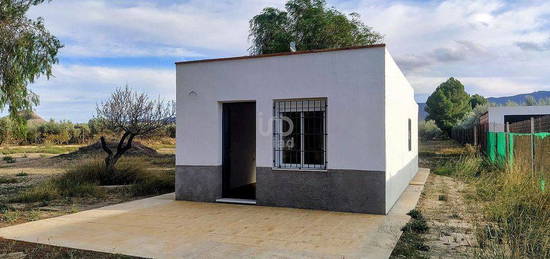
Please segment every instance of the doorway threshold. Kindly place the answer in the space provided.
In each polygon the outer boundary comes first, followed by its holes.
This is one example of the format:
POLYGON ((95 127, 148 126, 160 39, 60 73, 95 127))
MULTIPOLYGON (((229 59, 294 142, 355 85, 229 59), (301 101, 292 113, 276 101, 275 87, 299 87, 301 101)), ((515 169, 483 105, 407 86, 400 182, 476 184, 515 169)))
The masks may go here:
POLYGON ((217 199, 216 202, 223 203, 236 204, 255 205, 256 205, 256 200, 250 199, 229 198, 228 198, 219 198, 221 199, 217 199))

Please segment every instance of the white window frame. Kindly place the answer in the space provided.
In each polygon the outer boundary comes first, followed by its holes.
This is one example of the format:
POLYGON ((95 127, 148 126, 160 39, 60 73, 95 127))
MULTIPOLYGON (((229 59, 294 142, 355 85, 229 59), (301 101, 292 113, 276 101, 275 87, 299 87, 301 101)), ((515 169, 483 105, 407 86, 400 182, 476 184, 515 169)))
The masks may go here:
POLYGON ((304 170, 326 170, 327 166, 327 98, 308 98, 306 99, 294 99, 274 100, 274 119, 273 123, 274 127, 273 138, 273 166, 275 169, 304 170), (323 164, 304 164, 305 158, 305 134, 304 129, 305 119, 304 112, 309 112, 311 111, 319 111, 323 112, 323 120, 322 131, 324 148, 323 151, 323 164), (280 115, 285 112, 300 112, 300 158, 301 164, 289 163, 283 163, 282 130, 284 124, 280 115), (295 108, 290 110, 281 111, 281 104, 286 102, 296 106, 295 108), (306 102, 310 103, 315 102, 313 109, 308 106, 306 110, 303 104, 306 102))

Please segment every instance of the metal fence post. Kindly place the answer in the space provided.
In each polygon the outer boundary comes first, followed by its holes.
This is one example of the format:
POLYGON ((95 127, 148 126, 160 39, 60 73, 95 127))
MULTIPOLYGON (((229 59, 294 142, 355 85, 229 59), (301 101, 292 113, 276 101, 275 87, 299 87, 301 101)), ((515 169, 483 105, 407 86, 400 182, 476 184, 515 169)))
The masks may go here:
POLYGON ((535 122, 534 117, 532 117, 530 118, 531 122, 531 136, 531 163, 532 173, 534 176, 535 170, 535 137, 535 122))
POLYGON ((474 147, 478 148, 477 147, 478 142, 477 139, 477 127, 479 126, 475 125, 474 125, 473 129, 474 137, 473 135, 474 141, 473 139, 474 147))
POLYGON ((508 122, 507 121, 505 125, 506 139, 506 157, 509 162, 510 156, 509 158, 510 150, 510 123, 508 122))

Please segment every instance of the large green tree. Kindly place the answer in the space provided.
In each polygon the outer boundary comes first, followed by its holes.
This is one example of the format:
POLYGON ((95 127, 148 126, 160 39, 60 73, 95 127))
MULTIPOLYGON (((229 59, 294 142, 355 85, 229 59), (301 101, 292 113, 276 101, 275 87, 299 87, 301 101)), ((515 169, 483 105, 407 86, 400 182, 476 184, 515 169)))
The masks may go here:
POLYGON ((427 100, 425 111, 429 113, 427 120, 434 120, 437 126, 448 134, 450 135, 451 129, 471 111, 470 98, 463 85, 460 81, 451 77, 445 82, 439 85, 437 88, 427 100))
POLYGON ((484 97, 478 94, 475 94, 471 96, 470 101, 471 108, 473 109, 477 106, 480 105, 484 105, 488 103, 488 100, 484 97))
POLYGON ((39 102, 38 96, 29 89, 28 85, 36 80, 39 76, 46 76, 48 79, 52 74, 52 65, 58 62, 57 55, 59 50, 62 46, 59 40, 46 29, 42 17, 34 20, 26 16, 27 11, 33 6, 40 4, 47 0, 0 0, 0 109, 4 109, 7 106, 13 120, 19 125, 23 125, 25 119, 20 115, 20 111, 29 110, 39 102))
POLYGON ((263 10, 260 14, 253 17, 250 21, 250 37, 252 44, 249 50, 253 55, 286 52, 290 52, 290 43, 294 41, 297 50, 308 50, 357 46, 382 43, 384 37, 361 22, 359 14, 353 13, 348 16, 333 8, 327 8, 325 0, 289 0, 285 6, 286 11, 270 7, 263 10))

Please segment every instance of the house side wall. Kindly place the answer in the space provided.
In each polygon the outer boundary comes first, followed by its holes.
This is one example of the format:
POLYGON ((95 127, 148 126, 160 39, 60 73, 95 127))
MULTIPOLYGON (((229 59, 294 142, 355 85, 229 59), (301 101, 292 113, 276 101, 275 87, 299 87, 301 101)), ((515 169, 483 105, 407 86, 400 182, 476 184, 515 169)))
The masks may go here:
POLYGON ((502 107, 489 107, 488 113, 489 121, 489 131, 494 132, 505 132, 505 115, 543 115, 550 114, 550 106, 504 106, 502 107))
POLYGON ((414 99, 414 91, 401 71, 389 53, 386 51, 385 68, 385 92, 386 108, 385 113, 386 137, 386 213, 390 210, 418 171, 418 106, 414 99), (409 152, 408 135, 408 124, 411 119, 411 132, 412 150, 409 152))

